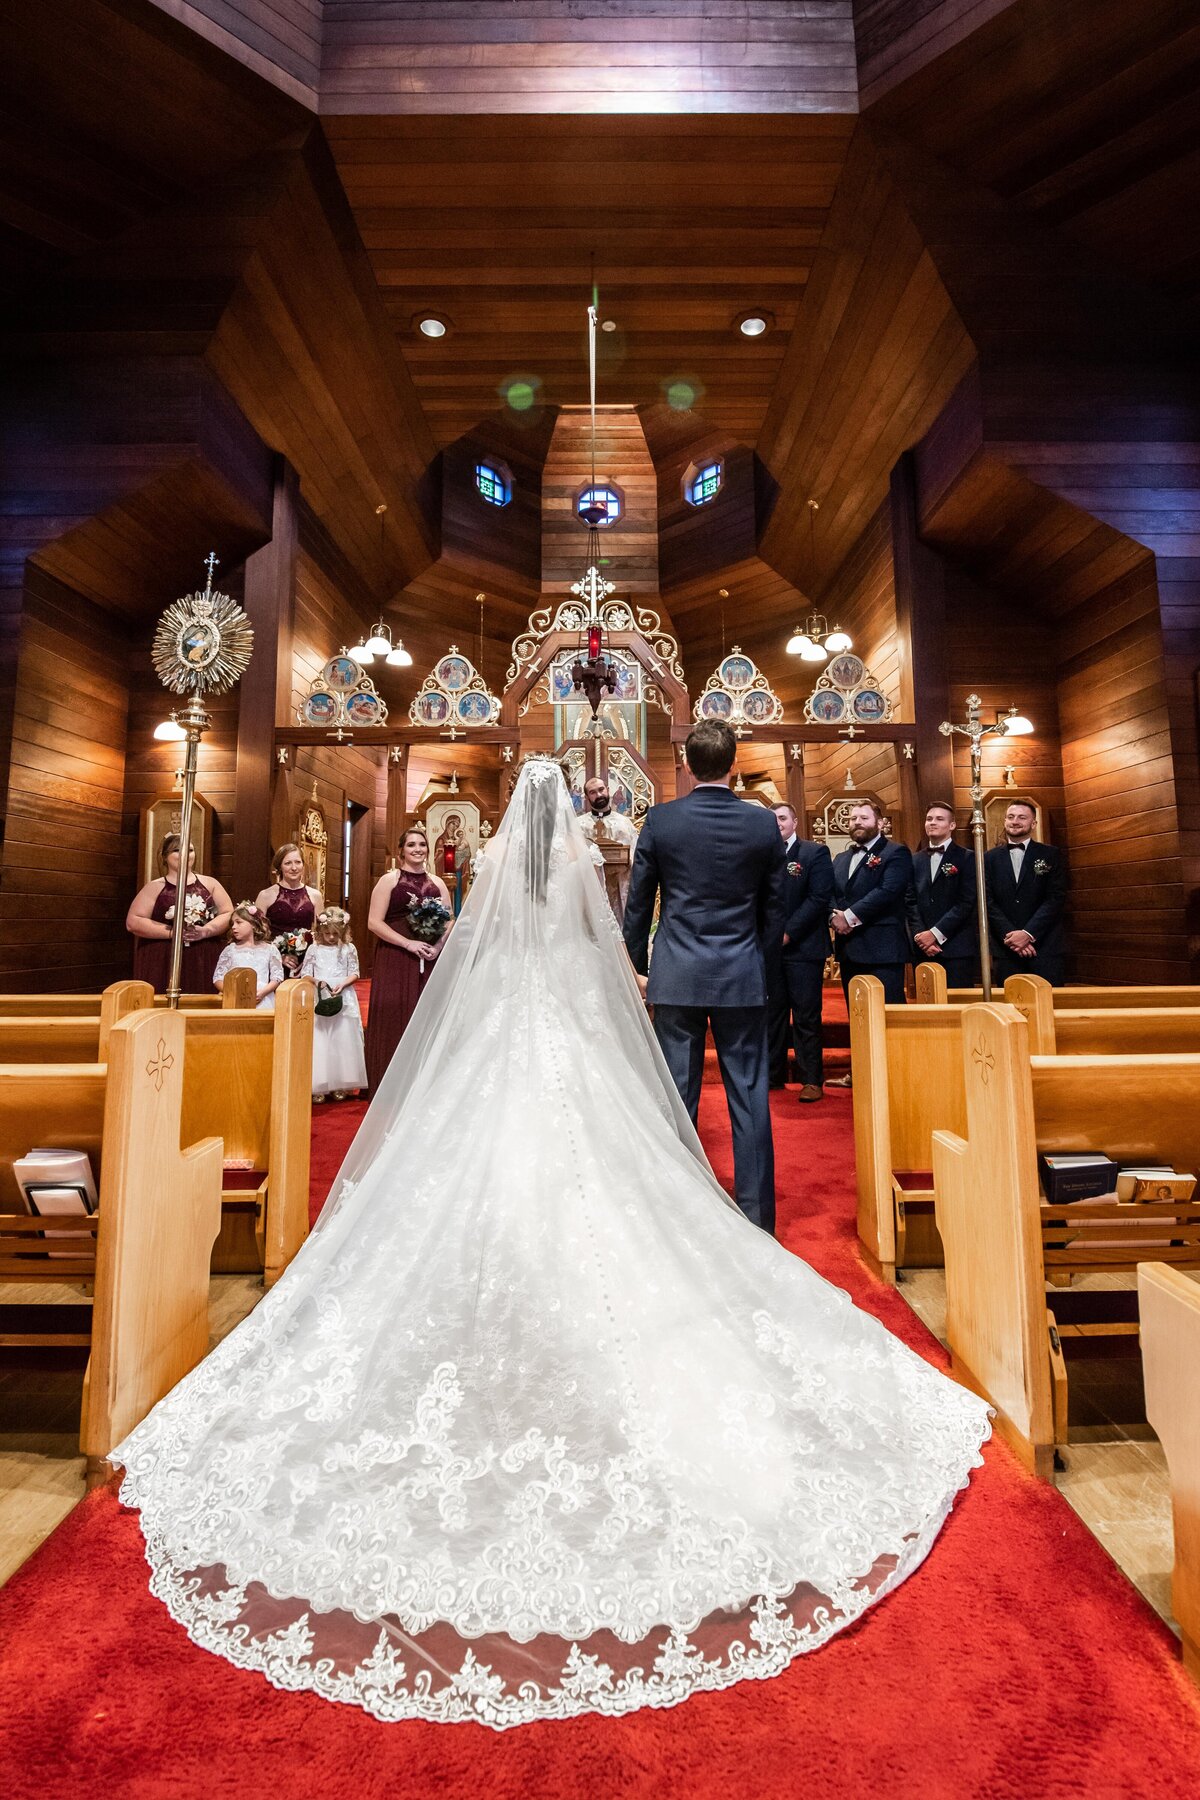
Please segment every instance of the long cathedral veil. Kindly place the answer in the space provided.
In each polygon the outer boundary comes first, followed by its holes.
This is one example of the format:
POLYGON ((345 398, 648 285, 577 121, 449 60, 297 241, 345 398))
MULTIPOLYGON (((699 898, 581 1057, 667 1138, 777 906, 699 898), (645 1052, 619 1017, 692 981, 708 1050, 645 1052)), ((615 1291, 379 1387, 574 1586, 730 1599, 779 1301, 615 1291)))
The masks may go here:
MULTIPOLYGON (((628 1081, 646 1085, 723 1200, 728 1198, 712 1176, 704 1152, 659 1048, 594 861, 593 850, 580 828, 561 769, 552 757, 532 757, 522 765, 513 796, 420 1001, 330 1191, 324 1218, 347 1186, 355 1187, 424 1107, 430 1089, 452 1077, 456 1054, 486 1017, 497 1067, 525 1052, 541 1011, 553 1006, 578 1019, 575 1065, 570 1072, 584 1103, 593 1069, 589 1047, 626 1069, 628 1081)), ((464 1129, 468 1129, 472 1096, 464 1091, 464 1129)), ((614 1152, 621 1122, 613 1118, 614 1152)))
POLYGON ((385 1719, 475 1720, 497 1728, 591 1711, 616 1715, 777 1672, 851 1621, 920 1563, 976 1457, 987 1426, 984 1404, 940 1375, 737 1211, 714 1179, 661 1060, 592 860, 556 765, 548 760, 524 766, 510 808, 317 1225, 287 1271, 253 1311, 111 1454, 125 1469, 121 1499, 140 1509, 152 1588, 197 1643, 283 1687, 354 1703, 385 1719))

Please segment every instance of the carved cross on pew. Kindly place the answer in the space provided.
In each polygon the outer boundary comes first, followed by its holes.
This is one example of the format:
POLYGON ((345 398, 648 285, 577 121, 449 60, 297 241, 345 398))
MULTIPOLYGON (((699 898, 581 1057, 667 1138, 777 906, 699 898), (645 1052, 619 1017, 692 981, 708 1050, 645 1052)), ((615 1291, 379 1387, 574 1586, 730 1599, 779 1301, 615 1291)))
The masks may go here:
POLYGON ((146 1074, 155 1081, 156 1091, 161 1092, 165 1076, 174 1065, 174 1056, 167 1051, 164 1038, 159 1038, 156 1056, 146 1064, 146 1074))

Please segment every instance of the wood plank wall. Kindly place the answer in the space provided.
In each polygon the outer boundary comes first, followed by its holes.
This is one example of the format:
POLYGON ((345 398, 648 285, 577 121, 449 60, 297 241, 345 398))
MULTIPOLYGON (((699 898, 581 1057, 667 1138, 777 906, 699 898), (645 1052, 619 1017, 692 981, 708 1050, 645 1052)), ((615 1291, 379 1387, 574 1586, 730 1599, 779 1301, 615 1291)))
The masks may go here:
POLYGON ((1067 831, 1075 887, 1073 947, 1077 978, 1087 981, 1121 979, 1155 983, 1189 979, 1182 925, 1186 899, 1177 828, 1176 785, 1154 563, 1148 555, 1137 570, 1058 623, 1058 682, 1067 831))
POLYGON ((322 0, 152 0, 156 6, 298 100, 316 108, 321 69, 322 0))
POLYGON ((93 990, 128 973, 129 952, 123 919, 133 892, 133 869, 122 821, 128 722, 128 639, 123 624, 33 567, 28 570, 14 699, 3 878, 0 888, 0 987, 6 991, 93 990))
MULTIPOLYGON (((880 508, 819 602, 831 625, 841 623, 852 636, 854 647, 897 709, 900 701, 899 655, 889 510, 886 504, 880 508)), ((914 843, 921 822, 903 817, 897 751, 893 745, 840 742, 805 747, 805 792, 810 808, 827 792, 842 790, 848 770, 859 790, 875 792, 892 813, 894 838, 914 843)), ((788 682, 788 710, 798 715, 822 672, 819 666, 785 658, 795 673, 788 682)))
MULTIPOLYGON (((617 594, 653 603, 659 593, 657 486, 655 472, 638 413, 633 406, 605 406, 597 409, 596 484, 612 483, 623 493, 624 509, 619 522, 600 531, 605 577, 617 583, 617 594)), ((542 588, 547 600, 568 596, 572 584, 581 578, 587 547, 587 531, 576 511, 579 492, 590 483, 590 418, 586 408, 564 408, 558 416, 542 476, 542 588)))
POLYGON ((858 104, 851 0, 592 0, 585 10, 562 5, 560 0, 325 0, 320 110, 325 113, 426 113, 853 112, 858 104))
POLYGON ((864 125, 855 132, 759 443, 758 452, 778 487, 778 496, 760 540, 760 554, 784 575, 810 587, 825 585, 843 564, 887 494, 891 470, 898 457, 927 431, 973 362, 974 348, 934 263, 864 125), (818 499, 814 552, 810 554, 807 498, 818 499))
MULTIPOLYGON (((965 721, 967 696, 978 692, 983 702, 983 716, 988 720, 1014 703, 1035 724, 1035 732, 1027 737, 984 741, 982 766, 985 789, 1006 787, 1005 767, 1013 767, 1014 793, 1031 792, 1045 808, 1051 842, 1067 843, 1067 814, 1064 795, 1056 674, 1057 645, 1054 623, 1008 592, 999 592, 972 578, 960 565, 943 558, 947 631, 945 648, 952 719, 965 721)), ((966 739, 957 735, 952 741, 954 780, 952 799, 957 809, 960 842, 969 843, 970 793, 970 754, 966 739)), ((922 791, 923 807, 943 796, 922 791)))

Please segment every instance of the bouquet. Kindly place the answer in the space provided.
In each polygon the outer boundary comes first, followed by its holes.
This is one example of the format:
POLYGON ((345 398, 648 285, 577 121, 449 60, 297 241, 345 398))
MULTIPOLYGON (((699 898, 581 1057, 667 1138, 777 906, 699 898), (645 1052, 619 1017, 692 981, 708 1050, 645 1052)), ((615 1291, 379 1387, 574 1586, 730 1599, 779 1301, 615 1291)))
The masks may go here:
POLYGON ((412 936, 419 941, 434 944, 442 938, 452 918, 451 912, 437 900, 430 898, 419 900, 414 897, 408 901, 408 926, 412 936))
MULTIPOLYGON (((215 907, 208 893, 194 893, 188 890, 184 897, 184 919, 185 933, 195 930, 204 925, 215 916, 215 907)), ((175 916, 175 905, 173 903, 166 911, 164 920, 168 923, 172 923, 175 916)))
POLYGON ((305 927, 278 934, 272 941, 286 967, 299 966, 308 948, 313 941, 311 933, 305 927))

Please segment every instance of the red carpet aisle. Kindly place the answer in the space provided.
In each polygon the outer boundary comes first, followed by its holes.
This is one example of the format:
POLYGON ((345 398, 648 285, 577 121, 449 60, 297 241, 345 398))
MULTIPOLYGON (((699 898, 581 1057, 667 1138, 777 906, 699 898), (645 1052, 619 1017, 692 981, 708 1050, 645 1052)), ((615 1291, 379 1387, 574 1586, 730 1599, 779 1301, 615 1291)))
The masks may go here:
MULTIPOLYGON (((0 1788, 14 1800, 112 1795, 144 1800, 191 1797, 297 1800, 388 1791, 405 1797, 487 1795, 489 1800, 646 1796, 715 1800, 874 1795, 939 1800, 1039 1796, 1176 1796, 1195 1791, 1200 1755, 1200 1701, 1179 1670, 1172 1640, 1064 1503, 994 1446, 921 1571, 855 1628, 780 1678, 617 1722, 578 1720, 495 1735, 475 1726, 387 1725, 307 1695, 284 1695, 194 1648, 149 1595, 137 1523, 105 1489, 87 1499, 0 1595, 0 1788)), ((867 1279, 854 1257, 850 1097, 801 1110, 791 1093, 775 1095, 782 1237, 934 1361, 939 1349, 897 1295, 867 1279)), ((313 1174, 328 1182, 362 1109, 345 1104, 316 1113, 313 1174)), ((729 1164, 723 1102, 708 1088, 702 1125, 719 1173, 729 1164)))

